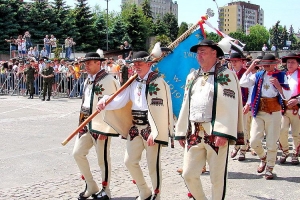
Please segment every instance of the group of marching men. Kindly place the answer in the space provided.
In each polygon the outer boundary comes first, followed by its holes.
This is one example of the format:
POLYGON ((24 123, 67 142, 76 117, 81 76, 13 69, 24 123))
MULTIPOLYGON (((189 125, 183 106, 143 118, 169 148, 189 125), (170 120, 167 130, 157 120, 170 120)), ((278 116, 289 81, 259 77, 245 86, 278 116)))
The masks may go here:
POLYGON ((294 144, 294 149, 292 155, 292 164, 298 164, 299 145, 300 139, 299 134, 298 97, 300 90, 298 83, 300 57, 291 53, 282 59, 287 65, 288 72, 280 71, 276 68, 280 62, 273 55, 267 54, 259 59, 255 59, 245 67, 245 59, 240 53, 231 53, 229 61, 233 65, 231 69, 221 64, 219 58, 225 55, 221 47, 210 40, 205 39, 191 47, 190 51, 196 53, 200 68, 192 72, 187 76, 184 97, 180 113, 176 123, 174 136, 174 130, 172 104, 169 86, 158 72, 152 71, 151 66, 157 60, 146 52, 142 51, 134 53, 132 61, 136 74, 120 88, 119 82, 101 68, 101 62, 105 61, 104 56, 94 52, 87 53, 83 60, 88 76, 85 82, 79 120, 79 124, 85 121, 92 113, 99 112, 88 124, 81 129, 77 135, 73 151, 73 155, 86 184, 85 190, 78 195, 79 200, 91 199, 106 200, 111 198, 110 184, 111 170, 110 145, 112 137, 122 136, 127 141, 124 162, 132 178, 132 182, 138 187, 137 200, 161 200, 162 173, 160 160, 162 147, 168 146, 169 136, 173 136, 184 149, 183 167, 182 176, 189 192, 189 197, 198 200, 207 199, 202 188, 200 177, 203 168, 208 162, 212 187, 212 200, 225 199, 229 150, 229 145, 235 145, 230 157, 235 157, 240 150, 238 160, 245 160, 246 151, 249 144, 261 160, 257 170, 258 174, 264 172, 267 180, 274 178, 273 170, 277 155, 278 139, 283 152, 279 162, 284 163, 289 156, 288 133, 291 124, 294 144), (87 158, 89 151, 94 145, 100 167, 102 181, 100 189, 93 177, 87 158), (146 156, 151 184, 150 188, 146 182, 139 163, 144 150, 146 150, 146 156), (266 153, 261 143, 265 136, 266 142, 266 153))

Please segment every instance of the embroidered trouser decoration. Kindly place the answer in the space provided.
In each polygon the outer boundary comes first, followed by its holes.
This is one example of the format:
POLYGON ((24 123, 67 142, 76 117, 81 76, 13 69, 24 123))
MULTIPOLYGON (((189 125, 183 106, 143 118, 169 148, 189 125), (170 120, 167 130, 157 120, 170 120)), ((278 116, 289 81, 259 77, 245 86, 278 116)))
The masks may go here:
POLYGON ((197 144, 201 143, 202 136, 201 138, 199 135, 200 131, 201 131, 199 127, 200 127, 199 124, 200 123, 195 123, 195 130, 193 134, 190 132, 188 132, 187 139, 187 150, 188 150, 193 146, 197 145, 197 144))
POLYGON ((196 132, 198 137, 200 131, 203 131, 204 135, 204 143, 205 143, 212 147, 213 150, 218 154, 219 147, 216 147, 214 141, 215 136, 213 135, 208 135, 205 130, 201 123, 196 122, 194 123, 195 129, 195 134, 196 132))
POLYGON ((145 141, 147 141, 149 136, 151 132, 151 127, 148 125, 146 128, 141 130, 141 135, 145 141))
POLYGON ((139 135, 139 132, 137 127, 136 126, 132 126, 129 131, 130 139, 131 142, 135 137, 139 135))

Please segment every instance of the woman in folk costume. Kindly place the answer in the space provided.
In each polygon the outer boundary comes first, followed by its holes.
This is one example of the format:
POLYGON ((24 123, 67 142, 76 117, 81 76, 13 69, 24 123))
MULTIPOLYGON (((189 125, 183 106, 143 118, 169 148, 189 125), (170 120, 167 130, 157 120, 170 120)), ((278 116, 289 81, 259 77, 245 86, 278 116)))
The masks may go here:
POLYGON ((255 150, 261 161, 257 169, 258 174, 265 171, 265 178, 269 180, 274 178, 273 169, 275 165, 277 152, 277 142, 280 135, 281 117, 281 111, 283 108, 283 101, 291 98, 291 94, 285 73, 280 71, 275 68, 280 62, 271 54, 267 54, 260 60, 256 59, 247 70, 241 78, 240 83, 242 87, 249 87, 254 86, 252 93, 251 108, 253 117, 251 126, 250 137, 250 146, 255 150), (257 64, 263 67, 263 70, 253 74, 251 72, 257 64), (267 151, 266 153, 262 145, 262 141, 265 133, 266 137, 266 144, 267 151))
MULTIPOLYGON (((92 119, 93 120, 79 132, 73 150, 73 155, 81 173, 83 176, 86 183, 86 189, 81 193, 79 195, 78 200, 84 200, 92 196, 94 199, 103 200, 107 200, 111 198, 110 188, 111 166, 110 149, 111 137, 120 135, 103 121, 103 113, 101 113, 92 119), (102 188, 99 192, 99 188, 92 175, 89 163, 87 157, 89 151, 94 146, 97 154, 98 162, 101 170, 102 188)), ((79 123, 82 123, 90 115, 95 112, 98 101, 105 95, 112 94, 120 87, 118 82, 110 75, 107 74, 103 68, 101 71, 101 62, 106 60, 97 53, 93 52, 87 53, 83 61, 85 64, 85 68, 88 74, 86 81, 85 79, 83 94, 79 123)))
POLYGON ((173 130, 173 120, 172 105, 169 87, 162 77, 159 76, 157 72, 153 72, 151 69, 153 62, 147 52, 141 51, 134 54, 132 61, 139 77, 135 80, 123 91, 107 105, 105 105, 108 95, 101 99, 98 105, 98 111, 105 109, 105 121, 110 125, 127 140, 127 148, 125 154, 125 164, 139 190, 139 196, 135 199, 142 200, 147 200, 160 199, 162 175, 160 161, 161 151, 161 147, 168 145, 168 139, 169 135, 173 130), (149 188, 144 178, 143 173, 139 164, 143 150, 146 150, 146 157, 150 176, 152 184, 152 189, 149 188), (116 112, 115 109, 123 108, 123 112, 116 112))
POLYGON ((287 70, 286 74, 288 79, 288 83, 291 90, 292 96, 289 100, 283 102, 285 106, 284 114, 282 117, 281 130, 279 139, 280 147, 282 151, 282 154, 279 161, 282 164, 286 162, 286 160, 289 156, 289 147, 288 138, 289 128, 291 125, 291 129, 293 141, 293 151, 291 161, 293 165, 299 165, 299 158, 298 158, 300 151, 300 134, 299 136, 300 130, 299 110, 300 96, 300 71, 299 67, 300 61, 300 57, 293 53, 291 53, 286 56, 282 58, 282 62, 287 64, 287 70))
POLYGON ((200 200, 207 199, 203 190, 200 178, 201 170, 207 161, 209 166, 212 185, 212 199, 215 200, 225 199, 229 144, 244 144, 242 116, 242 102, 241 91, 237 77, 234 72, 223 66, 218 62, 218 58, 224 54, 221 48, 211 40, 204 39, 198 44, 190 48, 191 52, 197 53, 197 59, 200 65, 199 69, 189 74, 187 78, 184 98, 175 130, 175 139, 179 141, 180 145, 185 148, 182 175, 193 199, 200 200))

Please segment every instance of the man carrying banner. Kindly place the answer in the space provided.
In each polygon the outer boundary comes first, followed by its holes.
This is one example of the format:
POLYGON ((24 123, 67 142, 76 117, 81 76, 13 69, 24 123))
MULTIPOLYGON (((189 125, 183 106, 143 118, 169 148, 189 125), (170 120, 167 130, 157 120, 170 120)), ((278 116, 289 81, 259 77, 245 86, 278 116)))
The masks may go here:
POLYGON ((288 138, 289 128, 291 125, 291 129, 293 141, 293 152, 291 160, 291 164, 295 165, 299 165, 299 160, 298 156, 300 152, 300 134, 299 136, 300 130, 299 110, 300 94, 300 68, 299 70, 300 57, 293 53, 291 53, 286 56, 282 58, 282 62, 287 64, 288 71, 286 73, 288 80, 289 86, 292 93, 292 97, 288 100, 284 102, 285 107, 284 114, 282 117, 281 130, 279 139, 280 147, 282 151, 282 154, 279 161, 283 165, 286 161, 287 157, 289 157, 289 147, 288 138))
POLYGON ((202 186, 200 178, 201 170, 207 161, 209 166, 212 185, 212 199, 217 200, 224 199, 226 190, 227 172, 228 154, 229 144, 235 144, 237 140, 243 144, 242 102, 240 86, 237 78, 234 73, 218 62, 218 58, 224 55, 222 49, 211 40, 204 39, 198 44, 191 47, 190 51, 197 54, 197 59, 201 67, 197 70, 189 74, 187 78, 183 103, 180 112, 175 131, 175 139, 179 141, 180 145, 185 148, 183 166, 183 174, 182 174, 189 191, 195 200, 206 199, 202 186))
POLYGON ((137 79, 107 105, 104 103, 110 97, 106 96, 98 102, 98 111, 105 110, 105 121, 113 127, 119 133, 125 138, 127 138, 127 148, 125 154, 125 164, 139 190, 139 196, 135 199, 142 200, 159 200, 160 198, 162 176, 160 160, 161 152, 161 147, 168 145, 168 141, 169 133, 173 133, 173 120, 172 105, 169 87, 162 77, 159 76, 157 72, 153 72, 151 69, 153 62, 147 52, 141 51, 133 55, 133 60, 134 66, 138 75, 137 79), (139 164, 143 150, 146 150, 146 157, 150 176, 152 184, 152 192, 145 180, 143 173, 139 164), (124 108, 124 113, 114 111, 120 108, 124 108), (125 108, 129 105, 129 110, 125 108), (132 105, 128 104, 131 100, 132 105))
POLYGON ((251 103, 252 114, 253 116, 250 134, 250 146, 255 150, 261 161, 256 172, 261 173, 265 171, 265 179, 270 180, 274 178, 273 169, 275 165, 277 153, 277 142, 280 135, 281 115, 281 111, 283 107, 283 101, 291 98, 291 94, 285 73, 280 71, 275 68, 279 62, 273 54, 267 54, 260 60, 256 59, 254 61, 243 75, 240 81, 241 87, 253 87, 251 103), (257 64, 263 67, 264 69, 254 74, 251 73, 257 64), (267 152, 265 152, 261 142, 266 134, 266 144, 267 152))
MULTIPOLYGON (((94 199, 103 200, 107 200, 111 198, 110 188, 111 166, 110 150, 111 138, 113 136, 118 136, 119 134, 115 132, 112 128, 103 121, 103 113, 99 113, 89 124, 79 131, 73 150, 73 155, 81 173, 83 176, 86 183, 86 189, 81 193, 79 195, 78 199, 83 200, 88 199, 91 195, 94 199), (96 150, 99 166, 101 170, 102 188, 100 192, 97 184, 93 178, 87 156, 93 145, 96 150)), ((114 93, 120 87, 118 82, 112 76, 107 74, 103 68, 101 71, 101 62, 106 60, 97 53, 91 52, 92 53, 87 53, 83 61, 85 64, 85 68, 88 74, 88 78, 85 80, 83 94, 79 123, 80 124, 93 113, 96 111, 96 107, 99 99, 106 95, 114 93)))

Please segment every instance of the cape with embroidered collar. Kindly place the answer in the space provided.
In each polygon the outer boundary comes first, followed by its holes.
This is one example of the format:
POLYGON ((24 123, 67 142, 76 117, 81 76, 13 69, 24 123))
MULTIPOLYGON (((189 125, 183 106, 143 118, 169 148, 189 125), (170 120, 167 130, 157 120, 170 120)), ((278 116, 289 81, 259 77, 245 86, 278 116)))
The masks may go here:
MULTIPOLYGON (((213 98, 212 119, 209 130, 208 134, 224 137, 228 139, 230 144, 235 144, 237 139, 243 137, 242 106, 242 102, 241 91, 238 79, 234 72, 223 66, 217 63, 214 75, 214 94, 213 98)), ((175 130, 175 139, 178 140, 182 139, 186 139, 187 134, 190 126, 189 116, 190 112, 190 103, 191 89, 193 85, 197 78, 198 73, 200 69, 189 74, 187 78, 186 84, 186 88, 184 98, 175 130)))
MULTIPOLYGON (((151 135, 153 136, 155 143, 161 144, 164 146, 168 145, 169 138, 169 134, 173 134, 173 119, 172 102, 171 98, 170 89, 168 85, 162 77, 158 76, 156 72, 150 73, 146 82, 147 85, 145 93, 147 101, 148 109, 148 120, 151 127, 151 135)), ((105 113, 104 120, 106 122, 125 138, 127 138, 130 129, 132 125, 132 119, 131 108, 132 102, 130 101, 126 106, 120 109, 116 110, 104 110, 103 113, 105 113)))
MULTIPOLYGON (((98 102, 104 95, 108 95, 112 94, 117 91, 120 87, 120 85, 114 77, 106 73, 105 70, 100 70, 97 74, 92 84, 92 91, 90 101, 90 114, 94 113, 96 111, 96 107, 98 102)), ((101 112, 93 118, 88 124, 89 130, 95 133, 102 134, 108 136, 118 136, 119 134, 106 123, 103 120, 103 116, 104 114, 105 113, 101 112)), ((86 79, 84 85, 84 92, 88 84, 88 79, 86 79)), ((84 100, 84 96, 83 95, 82 103, 83 105, 84 100)))

